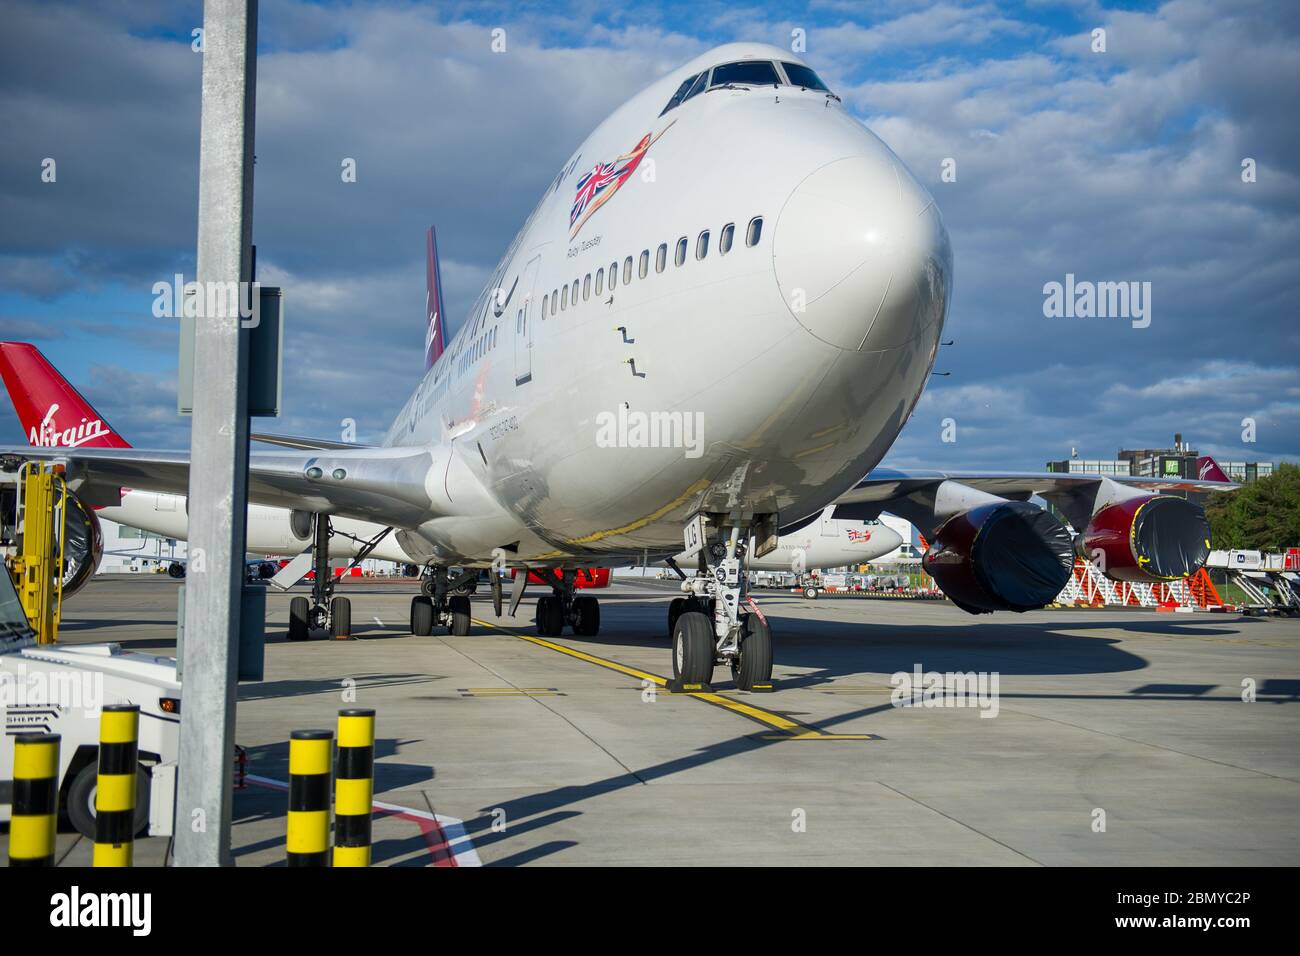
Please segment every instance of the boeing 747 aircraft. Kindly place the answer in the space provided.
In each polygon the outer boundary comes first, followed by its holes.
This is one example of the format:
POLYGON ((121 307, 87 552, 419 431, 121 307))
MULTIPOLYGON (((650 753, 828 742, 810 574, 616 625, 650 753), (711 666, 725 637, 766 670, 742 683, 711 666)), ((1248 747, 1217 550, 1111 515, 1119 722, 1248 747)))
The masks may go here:
MULTIPOLYGON (((930 542, 924 566, 954 602, 972 613, 1042 607, 1064 587, 1078 549, 1119 580, 1166 580, 1195 572, 1209 555, 1208 527, 1200 508, 1166 491, 1233 487, 1222 483, 1066 474, 872 473, 907 421, 926 384, 947 317, 954 257, 935 201, 892 151, 847 111, 807 63, 777 47, 745 43, 717 47, 657 80, 602 121, 556 173, 454 337, 446 341, 434 235, 428 237, 429 294, 423 377, 377 448, 286 437, 280 450, 250 455, 249 498, 256 505, 287 509, 319 558, 357 521, 381 529, 360 548, 427 567, 431 592, 412 599, 412 631, 469 628, 468 612, 452 594, 463 576, 490 565, 546 570, 556 583, 536 604, 539 634, 597 633, 600 605, 573 586, 577 569, 665 559, 685 550, 684 604, 672 625, 674 676, 685 683, 706 683, 718 665, 729 667, 740 689, 767 685, 772 671, 772 633, 745 590, 745 567, 777 546, 780 529, 833 505, 836 517, 867 520, 889 510, 913 522, 930 542), (1059 517, 1029 499, 1048 500, 1080 533, 1075 540, 1059 517)), ((121 504, 122 488, 184 495, 189 481, 188 453, 119 447, 52 410, 49 427, 28 446, 0 449, 3 455, 65 461, 71 486, 87 508, 121 504), (70 434, 76 447, 49 447, 42 436, 70 434)), ((294 629, 331 625, 340 607, 319 573, 311 607, 294 611, 294 629)), ((511 602, 516 607, 529 575, 517 574, 511 602)))

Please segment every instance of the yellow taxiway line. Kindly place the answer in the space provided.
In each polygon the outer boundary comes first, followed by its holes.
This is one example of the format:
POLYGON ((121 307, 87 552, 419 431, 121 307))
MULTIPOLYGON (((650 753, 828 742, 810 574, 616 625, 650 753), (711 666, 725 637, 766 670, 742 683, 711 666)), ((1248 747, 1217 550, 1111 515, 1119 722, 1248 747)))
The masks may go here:
MULTIPOLYGON (((718 707, 759 723, 778 732, 760 736, 763 740, 820 741, 877 740, 882 738, 873 734, 837 734, 824 732, 778 713, 713 692, 688 692, 677 696, 687 696, 718 707)), ((532 644, 632 677, 666 688, 669 679, 652 673, 541 638, 523 634, 501 625, 475 619, 475 623, 532 644)))

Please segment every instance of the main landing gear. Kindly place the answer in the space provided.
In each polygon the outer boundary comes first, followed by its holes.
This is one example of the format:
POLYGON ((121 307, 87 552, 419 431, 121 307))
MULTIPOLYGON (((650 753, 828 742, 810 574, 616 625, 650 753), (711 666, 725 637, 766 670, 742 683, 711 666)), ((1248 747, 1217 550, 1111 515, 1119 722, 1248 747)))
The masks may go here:
POLYGON ((345 597, 334 597, 335 583, 329 564, 329 540, 332 534, 331 522, 327 515, 316 515, 312 556, 314 575, 310 600, 302 595, 291 598, 288 638, 292 640, 307 640, 312 630, 327 630, 332 638, 345 638, 351 635, 351 615, 350 600, 345 597))
POLYGON ((668 624, 672 644, 674 680, 669 683, 669 689, 677 692, 708 690, 715 666, 722 663, 728 665, 738 689, 749 691, 771 691, 772 637, 768 621, 751 601, 749 611, 741 610, 747 601, 746 546, 739 527, 733 526, 725 543, 706 544, 699 554, 699 569, 695 577, 689 579, 674 563, 673 568, 682 579, 682 589, 686 596, 674 599, 669 605, 668 624))
POLYGON ((460 570, 454 574, 445 566, 430 566, 421 585, 422 594, 412 598, 410 623, 411 633, 417 636, 430 636, 438 626, 445 626, 453 636, 464 636, 470 632, 471 615, 469 594, 477 580, 479 570, 472 568, 460 570))
POLYGON ((538 636, 555 637, 560 635, 567 624, 577 636, 589 637, 598 635, 600 626, 600 608, 597 598, 587 595, 575 595, 576 585, 576 572, 572 569, 563 569, 551 585, 553 594, 541 596, 537 601, 536 622, 538 636))
MULTIPOLYGON (((313 544, 311 550, 313 578, 311 596, 296 596, 291 599, 288 638, 295 641, 308 639, 313 630, 324 630, 334 639, 345 639, 351 637, 351 607, 349 598, 334 595, 336 580, 330 567, 329 540, 335 533, 329 515, 317 514, 314 518, 313 544)), ((372 539, 366 541, 343 534, 359 544, 360 548, 348 567, 354 567, 367 557, 392 529, 386 528, 372 539)), ((295 570, 292 563, 280 573, 289 573, 289 581, 284 585, 285 589, 304 573, 301 569, 295 570)))

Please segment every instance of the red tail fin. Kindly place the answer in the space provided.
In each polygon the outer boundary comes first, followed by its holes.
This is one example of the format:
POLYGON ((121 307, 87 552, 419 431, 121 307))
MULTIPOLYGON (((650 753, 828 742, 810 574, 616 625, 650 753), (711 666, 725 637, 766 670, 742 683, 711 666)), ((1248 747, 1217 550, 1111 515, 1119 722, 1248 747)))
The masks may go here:
POLYGON ((1222 470, 1211 456, 1202 456, 1197 458, 1196 464, 1198 480, 1209 481, 1230 482, 1232 481, 1222 470))
POLYGON ((36 347, 26 343, 0 342, 0 372, 22 426, 27 433, 29 444, 41 447, 81 447, 126 448, 130 446, 63 377, 46 359, 36 347))
POLYGON ((445 321, 439 261, 436 246, 436 230, 431 226, 427 235, 427 257, 426 268, 427 278, 425 346, 426 350, 426 369, 432 368, 442 353, 444 346, 443 328, 445 321))

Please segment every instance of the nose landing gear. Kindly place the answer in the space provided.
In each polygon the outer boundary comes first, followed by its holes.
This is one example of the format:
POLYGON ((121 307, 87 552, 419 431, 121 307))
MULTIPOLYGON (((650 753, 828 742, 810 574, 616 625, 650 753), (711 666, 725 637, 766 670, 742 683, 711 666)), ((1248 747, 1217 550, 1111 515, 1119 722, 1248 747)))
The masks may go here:
POLYGON ((674 565, 687 597, 674 599, 669 605, 669 630, 673 644, 673 679, 667 686, 673 692, 708 692, 716 665, 727 664, 738 689, 748 691, 771 691, 772 641, 770 624, 747 595, 747 548, 739 526, 733 525, 725 545, 706 546, 699 551, 699 569, 695 578, 689 578, 674 565), (741 610, 747 602, 750 610, 741 610))

